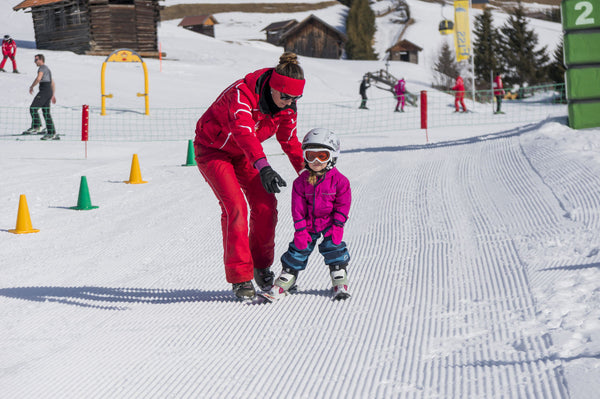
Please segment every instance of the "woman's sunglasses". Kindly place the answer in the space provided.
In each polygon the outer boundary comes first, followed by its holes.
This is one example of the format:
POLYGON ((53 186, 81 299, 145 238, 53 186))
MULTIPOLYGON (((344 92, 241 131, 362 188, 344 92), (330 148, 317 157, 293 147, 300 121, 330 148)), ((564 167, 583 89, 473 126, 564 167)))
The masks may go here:
POLYGON ((291 96, 287 94, 283 93, 280 93, 280 98, 285 101, 290 100, 295 101, 301 98, 302 96, 303 95, 295 96, 291 96))
POLYGON ((331 158, 331 150, 327 149, 304 149, 303 154, 304 158, 307 162, 312 163, 316 160, 322 163, 328 162, 331 158))

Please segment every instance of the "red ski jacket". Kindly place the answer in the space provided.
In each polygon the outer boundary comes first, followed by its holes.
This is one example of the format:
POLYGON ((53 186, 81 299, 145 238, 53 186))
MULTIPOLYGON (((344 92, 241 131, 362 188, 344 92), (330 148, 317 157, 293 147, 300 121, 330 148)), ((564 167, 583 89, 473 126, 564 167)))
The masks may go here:
POLYGON ((503 83, 500 75, 497 75, 494 80, 494 86, 493 84, 494 92, 494 96, 501 96, 505 94, 503 88, 503 83))
POLYGON ((14 40, 10 39, 11 40, 3 40, 2 45, 2 52, 3 56, 5 56, 14 57, 17 48, 16 44, 14 40))
POLYGON ((451 89, 456 92, 455 94, 456 98, 461 99, 465 98, 464 97, 464 93, 465 89, 464 84, 462 77, 459 76, 456 81, 456 85, 451 89))
POLYGON ((266 158, 261 143, 274 135, 297 172, 303 169, 304 164, 301 145, 297 138, 296 123, 297 115, 295 104, 273 113, 262 93, 269 93, 269 80, 274 68, 264 68, 249 74, 244 78, 237 81, 224 90, 197 122, 195 144, 201 146, 212 148, 227 152, 234 156, 244 154, 252 166, 259 158, 266 158))

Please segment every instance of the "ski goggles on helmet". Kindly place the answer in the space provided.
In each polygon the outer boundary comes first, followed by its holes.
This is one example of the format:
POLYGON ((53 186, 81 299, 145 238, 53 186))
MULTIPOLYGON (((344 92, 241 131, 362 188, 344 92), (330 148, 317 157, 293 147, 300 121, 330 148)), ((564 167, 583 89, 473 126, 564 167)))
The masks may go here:
POLYGON ((328 149, 322 148, 312 148, 303 150, 303 154, 304 158, 307 162, 312 163, 317 160, 321 163, 326 163, 331 160, 332 155, 332 151, 328 149))

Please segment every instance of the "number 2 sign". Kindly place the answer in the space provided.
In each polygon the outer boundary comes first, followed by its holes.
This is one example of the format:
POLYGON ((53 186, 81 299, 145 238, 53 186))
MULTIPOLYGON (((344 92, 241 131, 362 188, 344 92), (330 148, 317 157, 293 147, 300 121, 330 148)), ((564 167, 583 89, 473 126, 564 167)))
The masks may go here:
POLYGON ((566 31, 595 28, 600 28, 600 2, 597 0, 564 0, 561 4, 562 21, 563 29, 566 31))

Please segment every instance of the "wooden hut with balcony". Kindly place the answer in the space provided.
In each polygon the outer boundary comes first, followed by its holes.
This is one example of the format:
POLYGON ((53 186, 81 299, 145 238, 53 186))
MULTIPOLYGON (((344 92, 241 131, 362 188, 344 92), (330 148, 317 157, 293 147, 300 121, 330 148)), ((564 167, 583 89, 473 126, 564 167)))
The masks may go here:
POLYGON ((281 44, 283 44, 285 51, 292 51, 299 55, 320 58, 338 59, 342 57, 345 42, 348 40, 346 35, 314 15, 311 15, 288 30, 281 36, 281 44))
POLYGON ((25 0, 12 8, 16 11, 26 10, 32 14, 37 49, 73 51, 78 54, 107 55, 120 48, 125 48, 133 50, 143 57, 159 57, 157 28, 160 17, 160 11, 163 7, 158 4, 160 0, 25 0))

